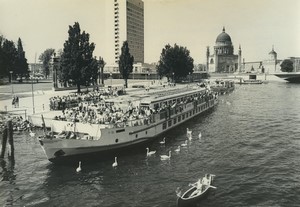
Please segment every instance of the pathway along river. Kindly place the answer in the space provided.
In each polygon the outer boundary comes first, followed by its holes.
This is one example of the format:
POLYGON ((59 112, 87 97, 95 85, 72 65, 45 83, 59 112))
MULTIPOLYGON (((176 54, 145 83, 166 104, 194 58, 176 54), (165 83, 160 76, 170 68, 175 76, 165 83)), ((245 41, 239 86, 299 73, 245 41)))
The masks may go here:
POLYGON ((76 166, 58 166, 47 161, 43 152, 37 141, 29 137, 28 132, 21 134, 15 134, 16 161, 14 167, 7 163, 5 167, 0 168, 0 206, 100 206, 104 207, 137 206, 155 206, 159 207, 176 206, 176 188, 180 187, 184 190, 188 188, 188 184, 207 173, 212 173, 216 175, 215 182, 216 190, 212 189, 208 197, 196 205, 201 206, 228 207, 239 206, 300 206, 300 106, 300 85, 275 82, 262 85, 238 85, 233 93, 220 96, 220 102, 215 109, 184 124, 168 133, 165 146, 159 146, 160 137, 150 146, 150 150, 156 150, 156 156, 147 158, 146 153, 139 153, 118 158, 118 168, 112 169, 113 160, 102 161, 91 164, 82 163, 82 173, 76 173, 76 166), (177 154, 173 151, 186 139, 186 127, 193 131, 193 140, 177 154), (170 161, 161 161, 159 155, 165 154, 172 149, 172 156, 170 161), (198 134, 201 130, 202 140, 198 140, 198 134))

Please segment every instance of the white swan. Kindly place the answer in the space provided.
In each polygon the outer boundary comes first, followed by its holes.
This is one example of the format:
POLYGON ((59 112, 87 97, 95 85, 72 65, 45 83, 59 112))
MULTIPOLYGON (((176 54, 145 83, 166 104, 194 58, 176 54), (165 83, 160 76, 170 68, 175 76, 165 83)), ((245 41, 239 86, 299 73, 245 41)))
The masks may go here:
POLYGON ((70 136, 70 139, 74 139, 75 138, 75 134, 72 132, 70 136))
POLYGON ((35 137, 35 133, 33 133, 30 129, 30 134, 29 132, 30 137, 35 137))
POLYGON ((79 165, 76 170, 76 172, 81 172, 81 161, 79 161, 79 165))
POLYGON ((160 156, 161 160, 169 160, 171 157, 171 151, 169 151, 169 155, 162 155, 160 156))
POLYGON ((160 140, 160 144, 165 144, 165 138, 166 140, 165 136, 161 142, 160 140))
POLYGON ((156 151, 149 151, 149 148, 148 147, 146 148, 147 152, 147 156, 150 156, 156 153, 156 151))
POLYGON ((117 167, 118 165, 117 161, 117 157, 115 157, 115 161, 112 165, 112 167, 117 167))
POLYGON ((181 147, 186 147, 187 146, 187 142, 189 141, 185 140, 185 143, 181 144, 181 147))
POLYGON ((198 136, 199 138, 200 140, 202 136, 201 131, 198 136))
POLYGON ((175 152, 180 152, 180 148, 181 149, 179 145, 176 150, 175 148, 175 152))
POLYGON ((189 130, 189 128, 187 128, 187 136, 191 141, 192 137, 192 130, 189 130))

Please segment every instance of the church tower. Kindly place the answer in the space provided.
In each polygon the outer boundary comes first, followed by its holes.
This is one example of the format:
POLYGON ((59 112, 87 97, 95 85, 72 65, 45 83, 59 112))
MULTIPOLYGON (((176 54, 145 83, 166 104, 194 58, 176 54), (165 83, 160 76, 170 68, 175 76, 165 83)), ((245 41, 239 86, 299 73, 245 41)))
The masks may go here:
POLYGON ((238 58, 238 72, 241 73, 241 62, 242 54, 241 45, 239 45, 238 58))

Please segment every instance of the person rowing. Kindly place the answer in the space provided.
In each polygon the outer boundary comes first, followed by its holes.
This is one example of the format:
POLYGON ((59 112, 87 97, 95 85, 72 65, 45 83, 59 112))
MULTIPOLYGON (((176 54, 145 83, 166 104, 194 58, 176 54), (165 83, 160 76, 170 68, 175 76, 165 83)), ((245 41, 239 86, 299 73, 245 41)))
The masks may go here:
POLYGON ((209 175, 207 174, 204 175, 206 176, 202 178, 202 184, 206 186, 210 185, 209 179, 209 175))
POLYGON ((201 193, 202 191, 202 182, 200 178, 196 183, 192 184, 189 184, 193 186, 193 187, 197 187, 196 188, 192 194, 189 196, 192 197, 201 193))

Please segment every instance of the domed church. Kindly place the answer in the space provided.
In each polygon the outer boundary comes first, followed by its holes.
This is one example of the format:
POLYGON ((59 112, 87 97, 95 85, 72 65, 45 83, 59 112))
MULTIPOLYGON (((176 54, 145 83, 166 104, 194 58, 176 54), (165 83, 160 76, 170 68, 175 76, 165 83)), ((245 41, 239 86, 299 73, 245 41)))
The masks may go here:
POLYGON ((210 50, 208 46, 207 49, 207 54, 206 52, 207 60, 207 64, 208 72, 229 73, 237 72, 238 70, 240 73, 241 67, 241 53, 242 55, 241 47, 239 47, 238 55, 234 55, 234 48, 232 43, 231 38, 225 31, 225 29, 223 26, 223 31, 217 36, 214 48, 214 54, 210 54, 210 50))

